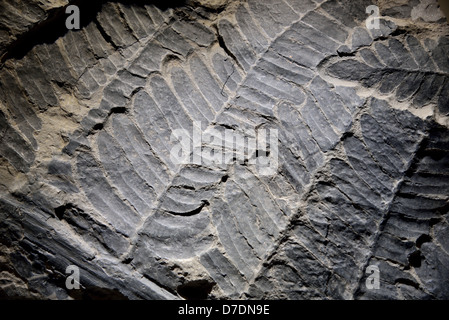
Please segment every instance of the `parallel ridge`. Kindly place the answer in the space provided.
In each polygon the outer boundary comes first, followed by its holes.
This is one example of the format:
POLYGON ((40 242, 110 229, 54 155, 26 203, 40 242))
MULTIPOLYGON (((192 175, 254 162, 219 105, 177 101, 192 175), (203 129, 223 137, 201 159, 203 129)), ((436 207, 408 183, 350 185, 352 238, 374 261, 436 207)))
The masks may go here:
MULTIPOLYGON (((51 108, 59 110, 62 104, 61 95, 67 93, 82 101, 87 101, 103 90, 106 97, 114 102, 126 101, 136 87, 145 85, 143 79, 121 71, 137 47, 129 42, 124 44, 107 42, 113 37, 111 31, 116 29, 130 32, 123 19, 106 28, 108 17, 103 11, 98 18, 80 31, 71 31, 54 43, 37 45, 22 59, 15 62, 15 69, 5 66, 0 72, 0 104, 7 109, 0 112, 0 155, 19 171, 27 172, 33 164, 38 146, 35 135, 42 127, 39 113, 51 108)), ((151 174, 145 170, 141 171, 142 178, 126 162, 123 155, 125 151, 134 155, 131 161, 158 170, 157 164, 152 162, 151 151, 144 140, 135 142, 137 136, 121 114, 114 114, 115 130, 121 130, 115 141, 111 133, 101 132, 98 145, 104 166, 98 166, 98 160, 89 152, 80 153, 74 167, 79 173, 77 183, 101 213, 105 213, 106 220, 91 214, 83 217, 70 215, 65 210, 61 218, 69 223, 70 232, 76 232, 81 237, 68 243, 62 239, 41 240, 31 239, 34 243, 27 245, 43 252, 57 251, 65 257, 49 255, 52 264, 63 274, 66 266, 73 263, 80 265, 94 256, 85 257, 84 249, 93 247, 103 253, 119 257, 128 250, 130 233, 140 221, 140 215, 148 214, 151 209, 151 200, 157 196, 153 188, 160 188, 167 183, 168 177, 159 172, 151 174), (116 160, 127 171, 123 178, 109 158, 111 154, 120 157, 116 160), (132 148, 148 153, 147 157, 137 156, 132 148), (133 193, 132 189, 138 184, 144 195, 133 193), (144 184, 154 177, 158 184, 144 184), (128 127, 132 134, 124 135, 126 130, 121 127, 128 127), (52 241, 58 241, 62 247, 56 247, 52 241), (120 189, 117 196, 113 188, 120 189)), ((71 156, 81 141, 87 145, 86 135, 99 126, 113 112, 122 112, 106 101, 103 108, 91 110, 88 116, 82 121, 80 129, 71 137, 71 141, 64 151, 71 156)), ((44 214, 40 212, 22 224, 29 234, 43 235, 42 227, 49 219, 48 213, 54 216, 53 207, 38 190, 24 196, 20 194, 21 200, 46 209, 44 214), (45 221, 36 221, 32 219, 45 219, 45 221)), ((71 163, 54 159, 49 165, 47 182, 69 194, 81 192, 73 182, 71 163)), ((153 20, 145 22, 145 33, 137 33, 133 40, 151 37, 169 18, 173 11, 162 11, 151 5, 131 9, 144 13, 153 20)), ((146 279, 136 281, 128 277, 127 283, 144 289, 145 293, 134 295, 131 290, 126 293, 129 297, 158 298, 176 298, 146 279)), ((80 271, 85 273, 85 285, 108 287, 107 278, 102 268, 112 270, 110 265, 100 262, 98 268, 80 271)), ((54 284, 43 279, 39 285, 35 284, 36 280, 30 279, 30 288, 46 293, 53 290, 54 284)), ((22 263, 27 260, 21 257, 17 262, 27 273, 22 279, 41 275, 27 270, 28 266, 22 263)), ((125 6, 108 3, 105 7, 113 7, 118 17, 122 14, 117 10, 123 10, 125 15, 131 15, 125 6)), ((18 210, 11 211, 8 207, 4 214, 21 214, 18 210)), ((70 115, 75 111, 66 106, 63 110, 70 115)), ((58 231, 65 228, 66 223, 59 223, 58 231)), ((6 230, 14 227, 6 223, 6 230)), ((123 269, 120 273, 132 273, 123 269)), ((112 284, 116 288, 122 285, 112 284)), ((23 221, 18 216, 16 221, 23 221)), ((135 23, 142 20, 133 19, 135 23)))
POLYGON ((4 113, 0 110, 0 126, 1 130, 0 137, 0 154, 4 157, 9 160, 12 165, 18 170, 22 172, 27 172, 29 169, 35 158, 32 146, 25 140, 22 137, 14 128, 10 126, 4 113))
MULTIPOLYGON (((152 200, 156 195, 155 189, 160 189, 168 182, 168 177, 161 172, 152 173, 142 169, 138 176, 128 163, 123 154, 127 152, 133 164, 160 170, 152 155, 152 151, 144 139, 136 141, 135 127, 126 122, 127 118, 117 106, 128 100, 135 89, 144 85, 143 79, 122 71, 127 62, 141 45, 136 41, 152 37, 168 20, 173 10, 162 11, 153 6, 133 7, 107 3, 97 19, 80 31, 68 31, 66 36, 51 44, 42 44, 35 47, 23 59, 16 61, 17 69, 3 68, 0 72, 0 96, 8 114, 0 113, 1 129, 0 154, 18 170, 26 172, 33 163, 35 150, 39 147, 33 135, 42 127, 37 110, 42 111, 61 106, 60 92, 68 92, 80 100, 87 101, 101 90, 111 102, 103 101, 100 109, 92 109, 87 117, 82 121, 80 129, 71 137, 71 141, 64 151, 71 156, 82 142, 88 147, 86 136, 92 132, 99 129, 109 115, 114 113, 112 131, 120 130, 120 135, 113 136, 113 132, 100 132, 98 147, 104 166, 100 165, 91 152, 80 152, 75 168, 80 173, 78 182, 89 198, 106 217, 111 226, 98 221, 94 215, 85 218, 77 216, 74 221, 65 211, 63 218, 67 220, 74 231, 81 233, 82 237, 101 252, 106 251, 120 257, 127 249, 129 232, 140 220, 140 214, 148 214, 152 200), (111 162, 111 155, 118 156, 118 160, 126 173, 116 171, 111 162), (110 19, 123 16, 130 20, 131 29, 126 21, 120 17, 111 24, 110 19), (131 189, 139 184, 143 194, 137 194, 131 189), (97 247, 96 240, 89 233, 104 246, 97 247), (112 188, 120 189, 117 195, 112 188), (136 150, 148 155, 136 154, 136 150), (124 34, 116 36, 117 30, 124 34), (126 34, 131 34, 131 42, 126 34), (140 25, 140 30, 135 29, 140 25)), ((72 261, 59 256, 56 262, 50 253, 51 261, 60 272, 64 272, 65 266, 72 263, 79 265, 88 258, 73 254, 86 249, 85 243, 76 248, 62 240, 51 239, 48 243, 32 239, 43 252, 51 252, 53 248, 72 261), (54 248, 50 241, 59 241, 64 248, 54 248)), ((72 182, 72 171, 70 163, 54 159, 49 166, 50 183, 68 193, 76 193, 80 190, 72 182)), ((136 296, 128 290, 129 297, 158 298, 176 298, 147 280, 143 279, 136 281, 128 277, 127 284, 142 289, 147 292, 136 296)), ((85 271, 85 285, 107 286, 102 268, 113 270, 108 263, 100 262, 101 267, 85 271)), ((51 206, 38 191, 23 199, 51 210, 51 206)), ((42 231, 34 231, 41 222, 22 223, 32 234, 41 235, 42 231)), ((44 291, 52 291, 53 285, 42 280, 49 285, 44 291)), ((49 217, 38 213, 42 217, 47 221, 49 217)), ((132 273, 123 269, 119 273, 132 273)), ((4 213, 9 214, 14 212, 8 209, 4 213)), ((23 266, 22 259, 17 262, 23 266)), ((36 290, 43 290, 41 285, 36 290)), ((64 110, 69 113, 73 110, 64 110)))
POLYGON ((440 113, 444 115, 449 115, 449 102, 447 93, 449 89, 449 59, 446 54, 449 49, 449 37, 441 37, 436 41, 432 39, 419 40, 412 35, 398 36, 384 40, 379 40, 378 36, 386 34, 394 30, 388 29, 388 25, 385 21, 383 25, 384 30, 369 34, 365 29, 359 28, 354 32, 352 41, 355 57, 339 61, 330 65, 327 70, 330 75, 341 79, 361 82, 364 86, 377 89, 379 93, 386 96, 393 94, 399 102, 411 101, 418 108, 431 104, 437 105, 440 113))
MULTIPOLYGON (((263 2, 250 1, 239 7, 235 15, 237 25, 224 18, 217 23, 218 34, 226 46, 225 52, 215 49, 201 55, 192 52, 195 46, 210 46, 214 39, 212 31, 195 24, 189 25, 198 35, 195 43, 178 33, 181 29, 175 24, 160 30, 133 63, 105 88, 100 111, 92 111, 85 121, 85 132, 94 129, 111 113, 112 127, 116 116, 129 124, 129 129, 143 148, 139 150, 124 149, 125 143, 118 149, 113 146, 120 135, 112 132, 98 135, 96 139, 102 162, 84 162, 82 154, 78 157, 78 169, 81 175, 88 168, 103 165, 108 178, 101 178, 101 170, 84 176, 82 183, 84 187, 96 182, 109 197, 108 207, 98 208, 112 225, 130 237, 137 228, 136 248, 132 251, 138 265, 142 257, 158 255, 164 258, 185 257, 202 254, 200 260, 227 296, 238 296, 263 261, 286 225, 294 209, 286 206, 282 199, 274 200, 280 189, 287 190, 290 197, 295 197, 293 189, 300 193, 309 182, 310 176, 323 164, 324 154, 333 148, 352 125, 354 113, 364 100, 349 101, 354 93, 351 89, 332 86, 320 78, 313 78, 313 71, 322 59, 335 53, 349 34, 346 27, 323 11, 305 13, 317 6, 311 1, 287 2, 279 1, 263 2), (230 118, 238 127, 255 128, 251 117, 256 117, 258 124, 280 122, 280 137, 282 144, 280 152, 280 176, 263 187, 256 187, 259 177, 250 184, 252 172, 246 172, 246 181, 233 178, 220 191, 230 193, 228 185, 239 185, 232 196, 255 208, 254 217, 260 220, 253 234, 245 234, 240 217, 249 213, 240 210, 241 202, 227 200, 228 204, 212 197, 217 181, 198 191, 185 186, 169 185, 161 189, 155 177, 142 177, 149 168, 139 167, 138 158, 148 159, 163 176, 174 178, 182 168, 170 158, 170 151, 179 141, 173 140, 171 135, 177 128, 191 132, 198 122, 203 130, 208 124, 227 125, 230 118), (224 251, 207 251, 212 235, 208 221, 211 215, 224 251), (158 75, 162 63, 169 54, 184 62, 168 64, 168 78, 158 75), (130 96, 139 89, 132 99, 132 114, 116 115, 117 110, 128 105, 130 96), (123 170, 115 172, 106 163, 123 163, 123 170), (120 199, 126 199, 129 209, 115 207, 120 199), (217 259, 226 261, 221 272, 216 272, 217 259), (260 203, 256 195, 264 192, 268 202, 260 203), (301 131, 293 133, 286 128, 296 124, 301 131), (235 272, 232 284, 223 275, 235 272), (291 149, 283 146, 299 144, 303 147, 291 149), (331 34, 325 35, 326 26, 335 30, 331 34), (155 209, 141 226, 140 221, 150 212, 155 209), (125 217, 121 221, 116 219, 119 213, 125 217), (146 85, 140 82, 143 77, 147 78, 146 85), (310 41, 318 36, 322 41, 310 41), (243 264, 250 260, 251 268, 243 264), (303 89, 309 83, 310 90, 303 89), (177 239, 173 234, 179 235, 179 246, 177 239), (334 108, 327 108, 331 102, 334 108)), ((130 45, 133 40, 122 35, 123 43, 130 45)), ((87 195, 96 206, 95 192, 87 195)), ((246 171, 235 166, 236 176, 246 171)), ((336 2, 328 9, 345 7, 336 2)), ((217 169, 217 176, 225 175, 217 169)))
MULTIPOLYGON (((78 99, 89 99, 99 92, 104 96, 99 107, 89 111, 64 151, 76 158, 77 183, 102 217, 133 246, 130 251, 122 246, 111 246, 116 256, 128 254, 136 268, 149 279, 163 278, 163 272, 154 266, 154 260, 198 258, 226 297, 273 297, 271 281, 276 281, 294 297, 350 297, 357 286, 370 250, 376 242, 378 231, 421 139, 422 122, 408 113, 391 111, 390 107, 376 100, 371 103, 371 114, 356 115, 365 102, 352 88, 333 86, 315 73, 320 62, 335 54, 346 44, 350 31, 366 18, 365 8, 370 1, 271 0, 267 1, 248 0, 237 8, 235 15, 218 21, 215 30, 201 24, 193 11, 190 20, 170 21, 171 12, 163 12, 152 6, 128 6, 107 3, 96 21, 83 30, 69 33, 54 44, 37 46, 21 63, 16 71, 2 71, 1 80, 14 79, 10 72, 17 72, 21 85, 2 80, 0 90, 6 90, 4 102, 17 117, 16 123, 24 137, 12 135, 19 142, 15 152, 5 156, 11 162, 16 162, 19 170, 26 171, 33 161, 28 145, 37 147, 32 134, 41 125, 31 106, 44 110, 60 103, 54 89, 75 86, 78 99), (199 122, 200 130, 231 128, 246 135, 261 127, 279 129, 279 172, 271 177, 259 176, 253 167, 236 163, 225 169, 175 163, 169 154, 183 139, 171 137, 179 128, 192 133, 199 122), (308 195, 302 218, 296 215, 301 198, 311 186, 317 191, 308 195), (34 65, 33 74, 45 73, 50 83, 25 74, 27 64, 34 65), (348 155, 326 161, 330 152, 338 148, 348 155), (360 124, 363 133, 354 135, 347 133, 360 124), (18 92, 18 102, 13 103, 10 92, 18 92), (315 175, 320 169, 326 173, 316 182, 315 175), (270 256, 281 240, 285 240, 276 254, 270 256), (304 229, 315 237, 304 236, 304 229), (55 68, 41 68, 51 63, 55 68)), ((444 39, 432 46, 435 64, 419 74, 435 73, 427 88, 446 71, 439 57, 447 43, 444 39)), ((343 67, 333 65, 329 70, 342 73, 353 72, 354 81, 366 68, 354 70, 352 59, 345 59, 343 67)), ((360 51, 368 65, 375 54, 366 48, 360 51)), ((404 58, 409 52, 393 41, 392 46, 404 58)), ((413 70, 412 59, 406 59, 407 66, 396 66, 401 70, 413 70)), ((395 61, 382 63, 388 70, 395 61)))
MULTIPOLYGON (((194 91, 190 90, 187 75, 175 69, 171 72, 175 89, 171 90, 170 82, 159 75, 148 76, 160 70, 163 59, 169 55, 186 55, 192 52, 195 44, 181 37, 175 30, 184 27, 172 22, 152 34, 153 39, 130 64, 127 70, 118 71, 116 78, 105 87, 99 109, 92 109, 82 123, 82 129, 78 133, 78 137, 67 146, 66 151, 73 152, 80 143, 87 143, 85 135, 103 127, 106 120, 110 123, 110 128, 101 131, 95 138, 100 157, 96 163, 82 161, 83 153, 78 156, 78 169, 80 174, 93 165, 98 168, 98 177, 87 175, 82 183, 85 189, 98 178, 105 182, 102 192, 117 201, 122 201, 126 199, 127 209, 99 210, 115 228, 120 227, 121 222, 117 215, 123 215, 137 218, 126 222, 124 234, 128 237, 133 235, 144 218, 150 215, 160 204, 154 203, 166 190, 169 183, 180 169, 179 164, 171 161, 170 152, 178 141, 171 141, 171 135, 177 128, 192 132, 193 119, 176 94, 191 94, 191 100, 185 99, 191 104, 187 106, 191 110, 196 107, 198 117, 196 121, 213 118, 214 113, 206 99, 199 96, 193 96, 194 91), (124 112, 132 103, 132 110, 124 112), (120 162, 120 171, 115 167, 120 162), (204 115, 209 118, 199 118, 204 115)), ((143 32, 142 27, 150 22, 155 14, 140 10, 123 7, 125 18, 134 20, 128 26, 138 34, 143 32)), ((195 32, 200 46, 204 46, 207 38, 210 43, 214 37, 213 32, 194 21, 189 26, 190 31, 195 32)), ((191 66, 200 72, 196 74, 201 79, 211 79, 212 77, 200 58, 191 57, 191 66)), ((122 30, 122 36, 114 36, 116 47, 131 45, 134 40, 128 39, 127 31, 122 30)), ((118 32, 111 29, 114 22, 103 21, 109 16, 105 14, 104 19, 98 19, 105 24, 105 32, 118 32)), ((97 202, 93 194, 87 195, 95 206, 97 202)), ((210 94, 219 97, 217 93, 209 89, 210 94)))
POLYGON ((27 100, 23 87, 19 84, 13 71, 3 69, 0 75, 0 98, 3 105, 7 106, 7 111, 1 111, 2 133, 0 140, 1 147, 0 155, 8 161, 17 170, 23 172, 27 172, 34 161, 34 153, 37 148, 37 143, 33 135, 35 131, 41 129, 41 121, 27 100), (13 127, 14 123, 17 127, 18 131, 13 127), (10 119, 12 118, 16 119, 13 123, 10 119))
POLYGON ((42 3, 17 0, 16 2, 10 3, 6 1, 2 1, 0 4, 1 19, 0 24, 0 29, 2 29, 2 33, 0 35, 0 57, 4 56, 7 47, 41 20, 47 17, 47 13, 44 7, 46 6, 42 3))
MULTIPOLYGON (((135 23, 145 21, 145 33, 135 31, 134 42, 141 38, 148 37, 155 33, 171 14, 171 10, 164 12, 151 5, 146 5, 141 8, 133 8, 122 5, 107 3, 98 18, 99 22, 94 21, 80 31, 68 31, 66 36, 59 39, 54 43, 37 45, 24 57, 16 62, 16 66, 13 70, 5 66, 0 72, 0 92, 1 100, 7 109, 9 114, 8 121, 17 126, 24 140, 24 147, 17 143, 18 148, 26 148, 37 149, 37 143, 34 136, 35 132, 41 129, 41 121, 36 111, 44 111, 52 107, 59 107, 61 103, 56 92, 63 90, 74 90, 76 95, 80 99, 88 99, 107 84, 126 63, 126 58, 122 56, 120 52, 114 51, 118 47, 122 47, 126 55, 130 43, 108 43, 104 36, 113 37, 111 30, 119 29, 128 32, 128 28, 124 20, 115 21, 114 27, 107 23, 108 19, 107 12, 115 9, 113 17, 121 16, 119 10, 123 10, 125 16, 129 16, 135 23), (149 21, 136 19, 132 14, 144 11, 148 17, 149 21)), ((18 160, 13 154, 22 154, 18 149, 13 152, 5 152, 1 155, 20 171, 26 171, 32 163, 22 166, 27 159, 18 160)), ((33 7, 27 6, 28 14, 37 20, 43 17, 45 13, 33 4, 33 7)), ((10 15, 14 16, 16 11, 5 4, 10 15)))
POLYGON ((369 263, 378 265, 381 273, 381 289, 373 291, 364 288, 365 277, 361 282, 356 297, 364 299, 445 299, 448 295, 448 282, 447 277, 449 256, 447 215, 449 210, 449 184, 448 180, 449 166, 449 144, 447 129, 434 124, 418 153, 416 159, 407 174, 391 206, 386 222, 369 263), (440 278, 442 281, 433 281, 440 278))
MULTIPOLYGON (((306 14, 297 22, 291 25, 285 20, 293 13, 284 14, 284 28, 279 27, 280 21, 276 20, 276 10, 286 7, 273 4, 248 2, 248 9, 243 6, 235 13, 240 33, 236 35, 235 25, 226 20, 218 22, 218 29, 228 48, 232 52, 237 64, 248 73, 236 91, 236 96, 216 119, 216 126, 231 127, 237 132, 251 134, 255 128, 265 124, 279 130, 279 161, 281 165, 275 177, 257 177, 257 171, 236 165, 223 193, 222 199, 216 200, 211 204, 214 222, 225 251, 214 249, 201 256, 201 261, 226 296, 237 297, 245 291, 247 283, 252 281, 286 227, 296 209, 285 205, 284 200, 298 201, 313 174, 324 162, 324 154, 334 148, 344 133, 351 128, 355 111, 364 103, 363 99, 353 99, 355 92, 349 88, 334 87, 319 77, 314 78, 312 72, 325 57, 332 54, 344 43, 348 33, 347 28, 320 10, 306 14), (241 17, 248 12, 257 12, 257 21, 254 25, 260 24, 263 31, 257 28, 248 29, 251 19, 241 17), (260 45, 270 40, 270 30, 277 30, 282 30, 264 53, 260 45), (325 26, 332 26, 334 33, 324 34, 325 26), (310 41, 314 37, 323 41, 310 41), (268 40, 260 37, 265 33, 268 40)), ((299 10, 301 6, 297 4, 292 7, 299 10)))
MULTIPOLYGON (((41 211, 35 206, 22 203, 10 196, 5 196, 0 199, 0 240, 3 249, 5 244, 10 248, 11 253, 0 267, 3 276, 9 272, 14 272, 16 277, 23 280, 25 284, 23 290, 30 290, 40 299, 48 299, 91 298, 89 293, 93 293, 95 299, 95 291, 117 298, 126 299, 175 299, 179 298, 144 278, 135 276, 130 267, 123 264, 116 258, 110 256, 105 259, 99 258, 93 246, 92 238, 84 242, 78 231, 72 230, 68 225, 51 223, 51 216, 41 211), (80 268, 82 291, 84 293, 67 292, 64 285, 66 277, 64 273, 68 265, 76 265, 80 268), (112 277, 111 273, 121 275, 118 277, 112 277)), ((102 230, 95 229, 91 234, 110 240, 114 239, 115 234, 110 238, 106 238, 107 232, 103 233, 102 230)), ((2 289, 8 287, 8 280, 5 285, 2 289)), ((4 254, 9 252, 2 252, 2 259, 4 254)))
POLYGON ((375 99, 370 102, 370 110, 362 114, 360 119, 361 133, 347 136, 339 145, 347 156, 333 157, 326 166, 322 176, 313 184, 304 209, 293 227, 268 263, 267 267, 263 268, 248 292, 249 297, 266 298, 278 297, 280 293, 270 290, 275 283, 287 293, 287 298, 321 298, 330 297, 346 299, 351 298, 372 248, 376 244, 378 232, 395 194, 397 185, 401 182, 415 154, 426 128, 423 121, 408 112, 395 111, 385 102, 375 99))

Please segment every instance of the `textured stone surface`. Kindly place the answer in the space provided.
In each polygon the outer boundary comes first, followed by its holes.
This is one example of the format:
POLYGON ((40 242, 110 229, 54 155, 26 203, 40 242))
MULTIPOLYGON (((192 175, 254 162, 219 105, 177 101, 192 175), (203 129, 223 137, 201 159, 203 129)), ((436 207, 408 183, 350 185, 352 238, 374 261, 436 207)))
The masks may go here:
POLYGON ((182 299, 187 298, 316 299, 448 299, 449 223, 449 27, 427 1, 379 1, 382 17, 378 31, 365 28, 367 0, 313 0, 221 1, 160 2, 104 1, 98 6, 83 6, 86 17, 81 28, 37 40, 18 52, 13 44, 45 27, 63 28, 64 2, 31 1, 29 8, 0 1, 0 55, 4 55, 0 75, 0 298, 61 299, 182 299), (204 133, 200 151, 211 150, 225 139, 214 136, 226 129, 249 139, 260 129, 278 129, 278 168, 270 175, 262 175, 255 164, 230 157, 227 165, 217 165, 212 154, 201 164, 175 162, 170 152, 179 145, 177 130, 204 133), (66 266, 79 266, 81 290, 65 289, 66 266), (380 290, 367 290, 366 283, 368 265, 380 267, 380 290))

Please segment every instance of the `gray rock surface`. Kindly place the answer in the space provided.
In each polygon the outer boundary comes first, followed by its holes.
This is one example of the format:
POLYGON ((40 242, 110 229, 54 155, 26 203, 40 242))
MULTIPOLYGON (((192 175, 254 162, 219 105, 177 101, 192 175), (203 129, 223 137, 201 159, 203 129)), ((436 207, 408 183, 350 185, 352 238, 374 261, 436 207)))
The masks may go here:
POLYGON ((61 299, 187 299, 197 297, 215 299, 449 299, 449 224, 449 26, 426 1, 378 1, 381 17, 379 30, 369 30, 366 26, 368 0, 258 0, 176 1, 165 4, 149 1, 105 1, 91 6, 81 3, 83 21, 81 30, 64 30, 64 10, 69 1, 31 1, 27 7, 4 0, 0 2, 0 205, 0 298, 61 299), (226 131, 252 140, 261 129, 276 131, 278 165, 272 173, 264 175, 256 163, 240 157, 245 150, 254 160, 264 152, 236 146, 225 164, 215 162, 217 145, 225 145, 226 131), (182 130, 203 133, 203 141, 189 155, 204 154, 203 163, 174 161, 173 151, 183 140, 192 143, 192 137, 175 135, 182 130), (81 289, 66 289, 67 266, 79 266, 81 289), (380 269, 380 289, 368 289, 366 267, 374 265, 380 269), (24 42, 52 27, 57 32, 24 42))

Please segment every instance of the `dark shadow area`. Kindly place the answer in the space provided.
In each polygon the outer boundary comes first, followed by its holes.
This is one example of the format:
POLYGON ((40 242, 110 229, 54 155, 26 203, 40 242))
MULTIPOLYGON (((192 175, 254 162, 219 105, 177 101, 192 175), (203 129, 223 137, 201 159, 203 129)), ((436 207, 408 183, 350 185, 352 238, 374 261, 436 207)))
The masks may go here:
POLYGON ((439 6, 441 10, 445 15, 447 19, 447 20, 449 24, 449 1, 447 0, 438 0, 439 6))
POLYGON ((418 289, 419 289, 419 284, 409 279, 401 278, 400 278, 395 281, 395 284, 402 284, 413 287, 413 288, 418 289))
POLYGON ((70 207, 66 205, 65 205, 55 208, 54 210, 56 217, 60 220, 62 220, 67 209, 70 209, 70 207))
POLYGON ((417 250, 409 255, 408 259, 410 266, 412 266, 416 268, 420 268, 421 267, 421 263, 424 258, 419 250, 417 250))
MULTIPOLYGON (((6 53, 1 57, 0 66, 10 59, 21 59, 35 46, 41 44, 50 44, 55 42, 58 38, 63 37, 69 30, 65 27, 66 20, 70 15, 65 13, 68 5, 48 11, 48 18, 35 25, 29 30, 23 34, 15 41, 6 48, 6 53)), ((186 5, 186 0, 168 0, 164 1, 160 0, 116 0, 112 1, 108 0, 73 0, 69 5, 75 5, 79 7, 80 11, 80 29, 82 29, 95 20, 103 5, 108 2, 139 6, 148 5, 154 5, 163 11, 169 8, 176 8, 186 5)))
POLYGON ((192 281, 182 285, 178 286, 177 291, 179 295, 187 300, 206 300, 211 291, 215 284, 209 282, 206 280, 195 280, 197 281, 192 281))
POLYGON ((429 235, 425 234, 421 235, 416 241, 416 246, 417 248, 421 248, 421 246, 425 243, 431 242, 432 240, 432 239, 429 235))

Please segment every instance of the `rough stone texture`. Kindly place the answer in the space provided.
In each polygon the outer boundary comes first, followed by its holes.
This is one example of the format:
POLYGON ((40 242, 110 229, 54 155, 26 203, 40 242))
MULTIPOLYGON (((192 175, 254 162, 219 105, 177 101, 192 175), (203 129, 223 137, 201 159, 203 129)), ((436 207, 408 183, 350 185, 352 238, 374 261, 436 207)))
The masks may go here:
POLYGON ((67 0, 47 1, 23 1, 21 0, 12 2, 6 0, 2 0, 0 3, 0 58, 6 52, 7 47, 31 29, 42 21, 48 18, 51 12, 69 3, 67 0))
POLYGON ((3 57, 0 78, 0 298, 57 299, 182 299, 187 298, 316 299, 449 299, 449 99, 449 28, 443 17, 427 0, 378 2, 382 16, 379 30, 368 30, 365 25, 367 0, 174 1, 164 5, 149 1, 104 1, 96 7, 82 6, 85 16, 81 30, 64 31, 63 15, 66 2, 31 1, 28 7, 0 1, 0 53, 3 57), (212 155, 201 164, 181 164, 172 159, 171 152, 179 143, 176 130, 202 131, 206 138, 198 149, 211 151, 223 140, 213 135, 227 128, 249 139, 257 129, 278 129, 279 166, 272 175, 261 175, 258 166, 232 157, 227 165, 215 165, 212 155), (43 25, 62 31, 16 50, 18 41, 30 32, 35 36, 43 25), (79 266, 81 290, 65 289, 66 266, 79 266), (380 290, 368 290, 365 284, 368 265, 380 267, 380 290))

